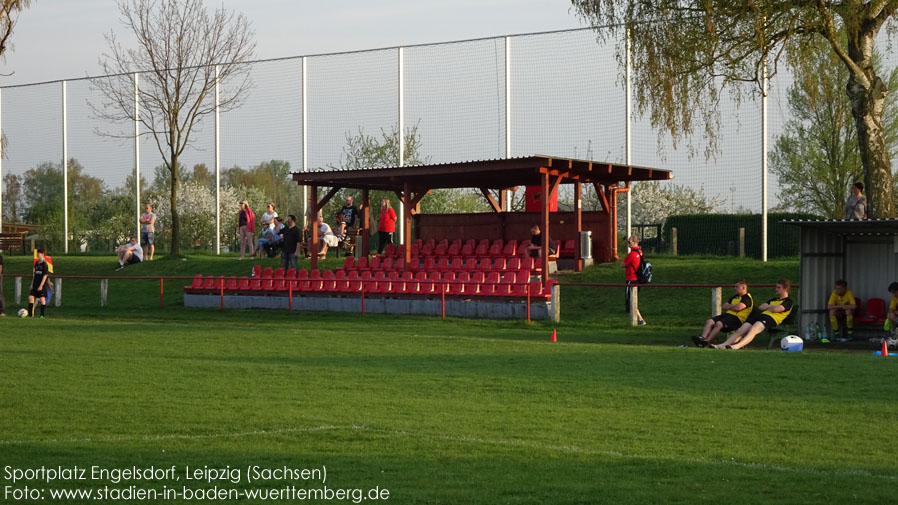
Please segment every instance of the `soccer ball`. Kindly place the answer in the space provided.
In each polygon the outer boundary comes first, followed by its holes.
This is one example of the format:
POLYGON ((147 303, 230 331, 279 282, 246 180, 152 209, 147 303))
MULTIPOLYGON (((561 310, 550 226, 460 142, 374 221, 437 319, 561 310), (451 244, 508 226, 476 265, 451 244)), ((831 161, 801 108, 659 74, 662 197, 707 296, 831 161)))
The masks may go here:
POLYGON ((17 313, 18 317, 23 318, 27 317, 28 313, 28 312, 25 308, 21 308, 17 313))

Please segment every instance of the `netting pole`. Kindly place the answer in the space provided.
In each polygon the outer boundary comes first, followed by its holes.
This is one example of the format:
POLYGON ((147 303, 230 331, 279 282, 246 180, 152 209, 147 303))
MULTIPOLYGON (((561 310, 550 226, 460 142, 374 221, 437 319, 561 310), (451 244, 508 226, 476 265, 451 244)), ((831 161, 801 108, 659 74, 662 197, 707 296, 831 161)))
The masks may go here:
MULTIPOLYGON (((307 58, 302 56, 301 61, 301 121, 302 137, 301 141, 302 145, 302 161, 301 172, 308 172, 307 111, 307 58)), ((303 225, 303 229, 307 225, 311 226, 311 219, 308 208, 308 187, 303 185, 303 220, 308 222, 303 225)))
MULTIPOLYGON (((398 49, 398 144, 399 148, 398 159, 398 166, 403 168, 404 164, 405 137, 404 136, 404 48, 400 46, 398 49)), ((405 243, 405 218, 399 222, 399 230, 400 244, 405 243)), ((399 215, 404 216, 405 203, 400 199, 399 206, 399 215)))
POLYGON ((220 201, 220 106, 219 65, 215 65, 215 72, 214 104, 215 110, 214 114, 215 118, 214 124, 215 126, 214 140, 215 144, 215 153, 214 157, 215 169, 215 182, 216 186, 215 193, 215 217, 216 225, 215 248, 217 256, 221 254, 221 246, 220 242, 221 230, 220 201))
MULTIPOLYGON (((626 144, 625 148, 626 165, 631 167, 631 117, 632 113, 631 94, 631 41, 629 27, 626 31, 626 71, 625 112, 626 116, 625 121, 626 144)), ((628 239, 632 234, 631 203, 631 192, 626 192, 626 235, 628 239)), ((616 248, 618 244, 612 244, 612 247, 616 248)), ((612 223, 612 226, 617 226, 617 223, 612 223)))
POLYGON ((67 96, 66 87, 67 83, 64 79, 61 83, 62 105, 62 160, 63 182, 63 228, 64 252, 68 254, 68 183, 68 156, 67 133, 67 96))
MULTIPOLYGON (((3 191, 2 192, 3 187, 2 166, 3 150, 2 141, 0 141, 0 232, 2 232, 3 214, 2 210, 3 196, 2 197, 3 191)), ((2 97, 0 97, 0 104, 2 104, 2 97)), ((0 132, 2 132, 2 126, 0 126, 0 132)), ((1 88, 0 92, 2 92, 1 88)), ((1 113, 0 117, 2 117, 1 113)))
MULTIPOLYGON (((511 38, 505 35, 505 69, 504 73, 505 77, 505 154, 506 160, 512 157, 511 145, 511 38)), ((511 207, 513 192, 508 191, 506 195, 505 207, 507 211, 511 212, 511 207)))
POLYGON ((159 282, 160 280, 160 296, 159 305, 161 309, 163 307, 164 293, 164 278, 160 277, 159 282))
POLYGON ((138 73, 134 73, 133 80, 134 78, 134 148, 135 204, 136 234, 139 238, 141 227, 140 220, 141 212, 140 170, 139 130, 139 94, 138 73))
POLYGON ((762 245, 761 250, 762 261, 766 262, 768 258, 768 237, 767 214, 768 197, 767 192, 767 101, 768 89, 767 64, 765 60, 762 70, 762 142, 761 141, 762 172, 761 176, 762 182, 762 206, 761 219, 762 245))

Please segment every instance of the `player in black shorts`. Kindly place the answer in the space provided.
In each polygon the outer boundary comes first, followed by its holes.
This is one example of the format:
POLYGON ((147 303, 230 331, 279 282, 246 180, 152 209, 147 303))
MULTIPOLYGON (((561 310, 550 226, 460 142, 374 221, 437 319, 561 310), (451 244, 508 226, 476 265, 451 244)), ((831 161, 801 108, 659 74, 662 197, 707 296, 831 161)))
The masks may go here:
POLYGON ((697 347, 706 347, 710 345, 721 331, 728 332, 737 330, 747 319, 753 308, 753 300, 748 291, 747 281, 739 279, 734 286, 734 296, 722 305, 724 313, 707 320, 701 334, 693 337, 692 340, 697 347))
POLYGON ((47 262, 45 260, 45 252, 43 248, 37 249, 37 260, 34 266, 32 283, 28 303, 28 313, 29 317, 34 317, 34 305, 36 300, 40 300, 40 318, 44 318, 47 298, 47 287, 49 271, 47 262))
POLYGON ((738 349, 746 346, 761 332, 775 328, 783 322, 793 309, 793 301, 788 297, 791 284, 788 279, 777 280, 776 289, 776 297, 758 306, 762 313, 755 317, 751 317, 734 333, 724 343, 711 346, 715 348, 738 349))

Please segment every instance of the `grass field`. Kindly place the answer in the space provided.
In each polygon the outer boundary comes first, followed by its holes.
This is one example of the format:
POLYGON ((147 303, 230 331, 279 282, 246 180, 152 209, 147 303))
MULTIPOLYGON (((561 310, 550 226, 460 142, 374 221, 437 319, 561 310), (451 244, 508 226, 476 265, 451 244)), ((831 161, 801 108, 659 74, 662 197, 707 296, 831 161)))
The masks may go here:
MULTIPOLYGON (((327 481, 297 481, 296 488, 388 488, 389 502, 446 504, 547 503, 893 503, 898 478, 890 435, 898 418, 895 381, 898 359, 877 359, 864 352, 810 350, 803 353, 767 352, 760 343, 741 353, 677 347, 708 317, 710 295, 707 289, 651 288, 640 295, 648 327, 627 327, 620 288, 563 287, 559 343, 548 343, 552 323, 261 311, 190 310, 180 306, 179 287, 166 284, 165 307, 159 308, 158 281, 110 281, 110 308, 98 308, 98 281, 64 280, 63 307, 49 309, 47 320, 0 319, 0 487, 95 489, 113 485, 103 481, 10 483, 3 468, 98 466, 110 468, 141 467, 226 467, 243 469, 241 482, 177 483, 192 488, 279 489, 284 481, 246 483, 246 467, 327 468, 327 481)), ((731 283, 739 276, 759 284, 797 275, 797 260, 769 262, 654 257, 656 282, 731 283)), ((135 276, 208 274, 241 275, 250 265, 235 259, 198 256, 184 261, 159 260, 113 274, 109 258, 73 257, 55 259, 57 274, 135 276)), ((607 264, 561 281, 605 282, 620 280, 620 268, 607 264)), ((6 256, 7 273, 27 272, 30 260, 6 256)), ((143 488, 175 487, 174 481, 137 482, 143 488)), ((190 503, 181 499, 144 500, 139 503, 190 503)), ((243 497, 221 503, 263 503, 243 497)), ((26 503, 1 494, 2 503, 26 503)), ((6 279, 6 299, 11 303, 11 280, 6 279)), ((134 501, 90 500, 99 503, 138 503, 134 501)))

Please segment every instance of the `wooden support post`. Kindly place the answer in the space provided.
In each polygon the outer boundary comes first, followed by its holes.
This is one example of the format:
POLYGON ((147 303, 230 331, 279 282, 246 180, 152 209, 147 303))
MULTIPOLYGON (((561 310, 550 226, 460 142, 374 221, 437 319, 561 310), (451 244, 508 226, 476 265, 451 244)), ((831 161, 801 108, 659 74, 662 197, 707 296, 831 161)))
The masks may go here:
POLYGON ((368 189, 364 189, 362 199, 363 206, 362 213, 362 221, 363 225, 362 236, 362 241, 361 245, 362 249, 360 255, 368 256, 370 251, 370 233, 371 229, 370 224, 370 219, 371 215, 370 208, 370 194, 368 189))
POLYGON ((100 280, 100 307, 107 307, 108 291, 108 279, 105 278, 100 280))
POLYGON ((638 311, 638 284, 634 284, 630 286, 631 292, 631 299, 630 322, 631 326, 638 326, 638 319, 637 315, 638 311))
POLYGON ((549 191, 550 187, 549 180, 549 174, 545 171, 541 175, 542 189, 541 208, 542 214, 541 219, 542 249, 541 253, 542 267, 542 284, 545 286, 548 280, 548 266, 549 244, 550 235, 549 224, 549 191))
POLYGON ((738 244, 739 258, 745 258, 745 228, 740 226, 739 231, 739 237, 738 244))
POLYGON ((21 304, 22 278, 20 277, 15 277, 14 284, 14 302, 17 306, 21 304))
MULTIPOLYGON (((61 306, 62 288, 62 278, 56 277, 54 280, 55 287, 54 290, 55 291, 54 296, 54 305, 57 307, 61 306)), ((48 304, 50 303, 50 300, 47 300, 48 304)))
POLYGON ((722 313, 722 287, 716 287, 711 289, 711 317, 714 317, 722 313))
POLYGON ((310 200, 309 204, 310 212, 311 244, 309 244, 309 249, 311 258, 310 267, 312 271, 318 269, 318 253, 319 243, 317 219, 319 210, 318 205, 318 185, 311 185, 309 195, 310 200))
POLYGON ((677 233, 677 229, 676 227, 672 227, 671 232, 671 250, 672 254, 676 256, 678 254, 677 233))
POLYGON ((580 235, 582 231, 582 204, 581 200, 582 192, 581 183, 578 179, 574 185, 574 206, 576 226, 575 254, 575 272, 582 272, 583 268, 583 261, 581 257, 580 239, 580 235))
POLYGON ((403 187, 403 195, 406 203, 403 207, 403 218, 404 222, 403 235, 404 248, 405 266, 406 271, 410 269, 412 240, 411 239, 411 215, 415 204, 414 204, 410 188, 408 184, 404 182, 403 187))

